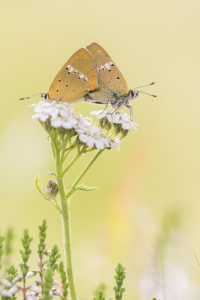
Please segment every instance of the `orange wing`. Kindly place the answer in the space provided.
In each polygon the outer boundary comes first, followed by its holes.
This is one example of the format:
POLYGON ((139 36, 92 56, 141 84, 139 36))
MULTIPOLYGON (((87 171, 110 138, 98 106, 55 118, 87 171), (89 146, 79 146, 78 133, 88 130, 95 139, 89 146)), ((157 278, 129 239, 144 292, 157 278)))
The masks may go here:
POLYGON ((64 65, 58 73, 54 79, 49 89, 48 98, 52 100, 62 100, 70 103, 78 101, 86 95, 88 91, 96 90, 98 84, 97 79, 97 73, 95 65, 91 56, 87 50, 82 48, 75 52, 72 56, 64 65))
POLYGON ((113 93, 117 93, 123 95, 127 95, 129 91, 126 80, 118 68, 109 55, 101 46, 96 43, 91 43, 87 48, 93 59, 96 65, 98 76, 98 81, 99 89, 112 91, 113 93))

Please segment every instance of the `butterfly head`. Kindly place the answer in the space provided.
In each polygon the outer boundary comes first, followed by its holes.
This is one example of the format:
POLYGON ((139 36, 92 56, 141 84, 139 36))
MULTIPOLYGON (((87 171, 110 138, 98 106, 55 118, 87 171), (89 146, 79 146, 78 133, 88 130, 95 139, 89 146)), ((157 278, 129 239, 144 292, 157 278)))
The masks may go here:
POLYGON ((129 95, 129 99, 132 100, 136 98, 138 96, 139 92, 137 90, 133 89, 131 91, 130 89, 129 95))

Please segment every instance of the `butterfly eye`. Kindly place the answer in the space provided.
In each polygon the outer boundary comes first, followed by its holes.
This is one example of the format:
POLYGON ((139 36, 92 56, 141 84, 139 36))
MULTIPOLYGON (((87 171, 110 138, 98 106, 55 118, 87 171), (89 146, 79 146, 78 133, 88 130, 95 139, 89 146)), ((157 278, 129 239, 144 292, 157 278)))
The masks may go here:
POLYGON ((131 97, 134 98, 137 96, 137 92, 133 90, 131 90, 130 93, 131 97))

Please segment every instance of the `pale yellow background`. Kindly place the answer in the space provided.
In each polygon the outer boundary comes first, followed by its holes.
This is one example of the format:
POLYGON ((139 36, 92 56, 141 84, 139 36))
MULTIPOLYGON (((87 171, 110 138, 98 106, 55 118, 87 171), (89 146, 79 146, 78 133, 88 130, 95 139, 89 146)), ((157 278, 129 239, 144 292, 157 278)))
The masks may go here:
MULTIPOLYGON (((18 102, 18 98, 38 92, 46 92, 55 74, 73 52, 95 40, 106 48, 120 68, 127 80, 130 88, 156 80, 156 86, 146 89, 158 95, 157 99, 142 95, 133 103, 135 121, 139 124, 138 131, 130 133, 120 147, 120 151, 114 150, 105 152, 84 180, 85 184, 99 187, 97 191, 85 194, 77 193, 71 204, 72 227, 75 274, 79 292, 84 300, 89 297, 100 281, 107 281, 109 289, 112 285, 113 268, 120 260, 127 268, 128 273, 127 288, 130 296, 138 293, 138 281, 146 265, 159 231, 162 220, 167 211, 175 209, 182 215, 181 233, 182 237, 179 241, 181 264, 186 265, 191 276, 198 278, 200 272, 194 257, 193 250, 200 250, 200 161, 199 157, 200 151, 199 131, 200 127, 200 42, 199 38, 200 20, 200 0, 156 0, 148 1, 86 0, 82 1, 48 0, 5 1, 0 0, 0 84, 1 88, 0 131, 0 226, 3 230, 11 225, 15 228, 16 237, 19 241, 23 227, 29 228, 37 241, 37 227, 43 218, 47 218, 49 225, 49 244, 61 244, 60 220, 56 211, 46 202, 41 199, 34 186, 34 177, 38 173, 44 182, 48 179, 47 172, 54 169, 50 147, 45 133, 37 122, 31 119, 32 109, 27 107, 29 102, 18 102)), ((76 104, 76 109, 86 115, 99 106, 85 104, 76 104)), ((77 166, 66 184, 70 183, 78 171, 84 164, 84 159, 77 166)), ((30 103, 38 102, 36 97, 30 103)))

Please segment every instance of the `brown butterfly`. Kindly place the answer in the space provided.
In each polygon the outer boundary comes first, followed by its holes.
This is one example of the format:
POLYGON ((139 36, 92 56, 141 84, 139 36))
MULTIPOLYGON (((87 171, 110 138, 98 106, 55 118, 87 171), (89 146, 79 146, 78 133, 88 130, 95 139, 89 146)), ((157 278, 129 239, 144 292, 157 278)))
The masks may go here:
MULTIPOLYGON (((129 89, 126 81, 122 74, 107 52, 97 43, 93 43, 85 48, 80 49, 72 55, 70 59, 63 66, 54 79, 47 94, 43 94, 45 99, 63 101, 69 103, 73 103, 83 99, 88 102, 102 104, 110 104, 114 107, 118 108, 124 105, 131 110, 130 101, 136 98, 140 92, 147 94, 147 93, 133 89, 129 89)), ((148 85, 155 84, 153 82, 148 85)))

